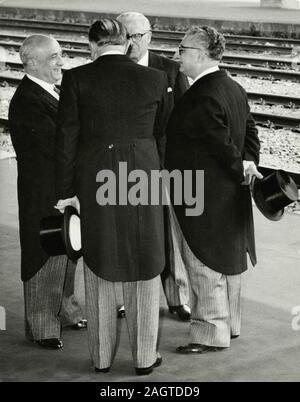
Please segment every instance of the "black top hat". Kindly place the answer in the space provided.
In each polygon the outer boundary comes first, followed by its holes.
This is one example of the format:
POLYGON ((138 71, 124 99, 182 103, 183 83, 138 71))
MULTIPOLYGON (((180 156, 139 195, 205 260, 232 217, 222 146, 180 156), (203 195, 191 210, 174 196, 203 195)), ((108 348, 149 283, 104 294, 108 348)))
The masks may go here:
POLYGON ((276 221, 280 220, 284 213, 284 208, 293 202, 297 201, 298 197, 298 192, 296 184, 290 176, 284 170, 278 170, 265 177, 261 180, 255 179, 252 188, 253 197, 257 207, 262 212, 264 216, 271 220, 276 221))
POLYGON ((40 238, 41 244, 46 253, 51 256, 63 255, 66 254, 71 260, 75 260, 81 257, 82 253, 81 244, 80 217, 76 209, 71 206, 67 206, 63 214, 56 216, 49 216, 42 219, 40 225, 40 238))

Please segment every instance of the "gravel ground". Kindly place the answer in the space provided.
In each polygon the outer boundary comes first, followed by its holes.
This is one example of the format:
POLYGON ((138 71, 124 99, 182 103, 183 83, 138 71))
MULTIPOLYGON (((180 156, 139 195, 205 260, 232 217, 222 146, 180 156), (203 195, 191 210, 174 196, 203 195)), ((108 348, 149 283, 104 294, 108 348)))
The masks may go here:
POLYGON ((267 114, 284 116, 289 117, 298 118, 299 120, 299 130, 300 128, 300 108, 290 108, 279 105, 275 105, 275 106, 256 104, 255 102, 250 102, 252 112, 259 112, 267 114))

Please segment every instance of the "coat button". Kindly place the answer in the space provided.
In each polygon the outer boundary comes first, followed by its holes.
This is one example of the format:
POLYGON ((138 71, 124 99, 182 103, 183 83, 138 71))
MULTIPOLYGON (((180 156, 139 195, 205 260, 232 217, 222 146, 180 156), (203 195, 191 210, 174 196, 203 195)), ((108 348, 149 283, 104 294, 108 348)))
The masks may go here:
POLYGON ((114 144, 111 144, 107 147, 110 149, 112 149, 114 146, 114 144))

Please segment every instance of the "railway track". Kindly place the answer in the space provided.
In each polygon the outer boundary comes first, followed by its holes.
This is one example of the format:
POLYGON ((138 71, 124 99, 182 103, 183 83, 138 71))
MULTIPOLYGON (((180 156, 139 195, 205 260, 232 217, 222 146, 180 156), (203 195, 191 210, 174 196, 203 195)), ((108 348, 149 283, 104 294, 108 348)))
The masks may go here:
MULTIPOLYGON (((72 23, 52 21, 21 19, 16 19, 0 18, 0 25, 3 27, 23 30, 45 32, 53 34, 62 33, 66 33, 74 35, 87 34, 89 26, 89 24, 76 23, 72 23)), ((225 34, 227 40, 228 48, 244 48, 246 50, 270 51, 289 52, 295 47, 300 46, 300 40, 288 38, 262 37, 239 35, 225 34)), ((165 42, 163 43, 176 44, 184 37, 184 32, 164 30, 153 30, 153 39, 165 42)))
MULTIPOLYGON (((253 112, 252 114, 257 124, 266 127, 282 128, 286 128, 300 133, 300 119, 298 118, 279 115, 263 113, 259 112, 253 112)), ((250 100, 257 100, 258 98, 266 104, 274 105, 275 104, 282 104, 283 97, 287 107, 296 107, 300 105, 300 98, 292 98, 272 95, 266 94, 260 94, 248 92, 248 96, 250 100)), ((15 86, 19 84, 21 79, 16 77, 12 78, 4 74, 0 75, 0 84, 5 86, 5 83, 10 84, 10 83, 15 86)))
MULTIPOLYGON (((291 108, 300 107, 300 97, 291 97, 279 95, 271 94, 267 94, 252 92, 248 92, 248 96, 250 100, 255 102, 258 104, 270 105, 271 106, 278 105, 282 105, 286 107, 291 108)), ((6 82, 8 84, 14 86, 19 85, 21 77, 13 77, 8 73, 2 72, 4 73, 0 73, 0 85, 6 82)), ((22 63, 12 62, 5 63, 9 69, 18 71, 22 72, 23 68, 22 63)), ((229 70, 228 66, 223 66, 229 70)), ((299 76, 300 79, 300 73, 299 76)))
MULTIPOLYGON (((228 63, 221 63, 220 66, 228 71, 233 76, 239 75, 246 76, 252 78, 262 78, 270 80, 286 80, 296 82, 300 82, 300 72, 289 70, 270 68, 259 67, 244 65, 230 64, 230 62, 234 62, 238 61, 237 58, 233 59, 232 57, 228 56, 228 63)), ((89 58, 90 52, 84 49, 73 49, 63 48, 63 52, 67 55, 74 57, 80 57, 89 58)), ((164 49, 152 48, 151 50, 156 53, 162 55, 169 57, 173 57, 175 53, 172 49, 172 51, 164 49)), ((22 65, 20 64, 21 68, 17 66, 17 63, 7 62, 6 64, 8 68, 17 69, 17 70, 22 69, 22 65), (15 68, 10 66, 15 65, 15 68)), ((14 43, 9 43, 5 42, 5 48, 11 48, 17 51, 20 46, 19 42, 14 48, 14 43)), ((248 59, 245 57, 241 59, 243 63, 247 64, 248 59)), ((250 59, 254 62, 258 60, 257 58, 250 59)), ((225 57, 223 61, 227 61, 225 57)), ((0 42, 0 47, 3 42, 0 42)), ((274 62, 275 64, 278 60, 274 62)), ((291 61, 288 62, 291 64, 291 61)))
MULTIPOLYGON (((244 65, 250 65, 256 67, 266 67, 272 69, 293 69, 293 66, 300 66, 300 60, 297 65, 294 58, 286 59, 279 59, 272 57, 258 57, 240 54, 224 54, 223 58, 223 62, 227 64, 244 65)), ((85 58, 90 56, 90 52, 88 42, 84 41, 69 40, 63 39, 58 39, 63 49, 63 53, 71 57, 83 57, 85 58)), ((18 52, 21 44, 20 40, 24 40, 26 36, 15 35, 11 35, 8 40, 0 40, 0 47, 13 50, 18 52)), ((159 53, 171 58, 175 55, 177 49, 165 48, 159 48, 152 46, 152 51, 159 53)), ((1 35, 2 37, 7 35, 1 35)))

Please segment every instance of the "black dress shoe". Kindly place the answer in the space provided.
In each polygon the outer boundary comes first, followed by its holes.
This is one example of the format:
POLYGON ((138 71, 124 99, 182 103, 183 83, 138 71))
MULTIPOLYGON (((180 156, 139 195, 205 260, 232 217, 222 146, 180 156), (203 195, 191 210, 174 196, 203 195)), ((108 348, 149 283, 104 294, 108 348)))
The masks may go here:
POLYGON ((70 328, 77 330, 86 329, 87 327, 87 320, 85 319, 83 319, 81 320, 75 324, 71 325, 70 328))
POLYGON ((121 318, 125 318, 126 314, 125 313, 125 308, 126 307, 122 306, 118 309, 117 317, 123 319, 121 318))
POLYGON ((227 350, 228 348, 217 347, 209 346, 198 344, 187 344, 189 345, 179 346, 176 350, 177 352, 183 354, 204 354, 210 352, 215 352, 227 350))
POLYGON ((158 357, 154 364, 152 366, 145 368, 135 368, 136 374, 140 376, 144 375, 148 375, 152 373, 154 368, 159 367, 162 363, 162 358, 160 357, 158 357))
POLYGON ((190 309, 188 306, 184 305, 179 305, 181 306, 169 306, 169 312, 172 314, 177 314, 178 318, 183 321, 189 321, 191 318, 191 314, 190 309))
POLYGON ((53 349, 62 349, 63 347, 63 343, 60 339, 56 338, 51 338, 49 339, 44 339, 35 341, 38 345, 44 348, 53 349))
POLYGON ((95 372, 98 373, 108 373, 110 371, 110 367, 106 368, 100 369, 96 367, 95 368, 95 372))
POLYGON ((235 339, 239 338, 240 335, 231 335, 231 339, 235 339))

